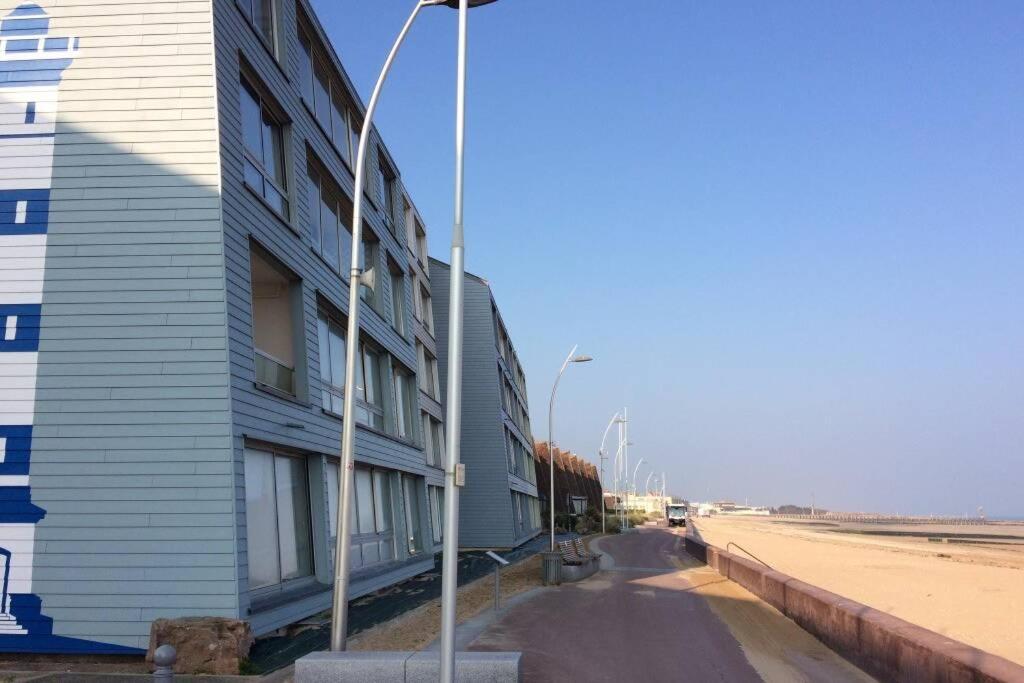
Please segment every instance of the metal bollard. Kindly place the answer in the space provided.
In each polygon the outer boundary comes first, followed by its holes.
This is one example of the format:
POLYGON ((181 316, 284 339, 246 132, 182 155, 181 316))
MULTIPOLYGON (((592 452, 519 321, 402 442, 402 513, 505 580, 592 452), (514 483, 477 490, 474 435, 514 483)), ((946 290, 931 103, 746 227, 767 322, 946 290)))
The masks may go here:
POLYGON ((160 646, 155 650, 153 660, 155 665, 155 669, 153 673, 153 680, 168 683, 174 681, 174 674, 173 667, 176 661, 176 649, 171 645, 165 644, 160 646))

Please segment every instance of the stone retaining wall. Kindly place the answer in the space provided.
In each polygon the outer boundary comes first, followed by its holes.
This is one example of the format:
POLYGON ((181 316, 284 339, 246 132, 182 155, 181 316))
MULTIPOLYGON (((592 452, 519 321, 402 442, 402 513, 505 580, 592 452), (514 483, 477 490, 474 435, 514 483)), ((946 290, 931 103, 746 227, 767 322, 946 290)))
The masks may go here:
POLYGON ((727 552, 687 535, 684 542, 687 552, 773 606, 842 656, 883 681, 897 681, 901 683, 1024 683, 1024 667, 1010 661, 798 580, 752 561, 727 552))

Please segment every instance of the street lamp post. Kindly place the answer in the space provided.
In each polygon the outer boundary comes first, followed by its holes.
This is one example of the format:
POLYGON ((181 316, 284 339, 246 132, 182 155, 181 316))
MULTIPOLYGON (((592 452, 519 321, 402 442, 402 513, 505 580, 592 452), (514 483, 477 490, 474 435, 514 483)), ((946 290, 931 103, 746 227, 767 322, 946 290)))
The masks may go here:
POLYGON ((599 450, 601 489, 602 533, 605 534, 605 483, 603 477, 604 470, 603 468, 606 457, 604 446, 609 432, 612 426, 617 423, 621 423, 621 418, 617 412, 609 422, 604 432, 599 450))
POLYGON ((656 473, 652 470, 649 474, 645 483, 645 489, 644 487, 645 495, 649 495, 650 491, 650 483, 651 479, 656 473))
POLYGON ((558 385, 562 375, 570 363, 581 363, 593 360, 591 356, 583 355, 575 355, 578 345, 574 345, 562 365, 554 383, 549 404, 549 429, 548 433, 549 477, 549 508, 550 536, 549 552, 555 552, 555 509, 554 486, 554 459, 553 434, 553 409, 558 385))
MULTIPOLYGON (((374 115, 382 88, 396 56, 419 12, 425 7, 443 5, 459 9, 459 53, 456 132, 456 219, 461 247, 462 151, 464 128, 465 55, 466 51, 466 15, 468 8, 488 4, 496 0, 418 0, 396 39, 379 74, 365 112, 356 155, 353 207, 351 261, 350 273, 343 416, 337 533, 334 572, 334 589, 331 628, 331 651, 345 650, 347 646, 348 612, 348 590, 350 570, 351 508, 350 502, 353 487, 355 419, 354 414, 355 378, 359 333, 360 286, 374 288, 377 281, 372 266, 365 271, 361 268, 362 220, 366 154, 374 115)), ((445 552, 447 558, 449 547, 447 539, 453 538, 447 527, 450 515, 446 515, 445 552)), ((447 500, 457 500, 457 494, 445 496, 447 500)), ((454 508, 457 526, 457 505, 449 505, 448 509, 454 508)), ((445 659, 442 655, 442 677, 445 670, 445 659)), ((459 313, 459 328, 461 332, 461 307, 459 313)), ((458 280, 461 288, 461 266, 458 280)))

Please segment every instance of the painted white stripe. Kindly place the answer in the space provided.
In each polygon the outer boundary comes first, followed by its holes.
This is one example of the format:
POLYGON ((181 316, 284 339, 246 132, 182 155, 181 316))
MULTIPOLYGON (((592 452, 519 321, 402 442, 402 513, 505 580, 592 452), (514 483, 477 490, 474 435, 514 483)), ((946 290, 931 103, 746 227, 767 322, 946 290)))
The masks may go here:
POLYGON ((18 200, 16 203, 15 224, 23 224, 26 222, 27 208, 27 200, 18 200))
POLYGON ((0 437, 0 464, 4 463, 6 459, 6 441, 7 441, 6 437, 0 437))
POLYGON ((29 486, 29 475, 0 475, 0 487, 13 486, 29 486))
POLYGON ((4 341, 12 341, 16 340, 18 316, 14 315, 6 317, 4 336, 4 341))

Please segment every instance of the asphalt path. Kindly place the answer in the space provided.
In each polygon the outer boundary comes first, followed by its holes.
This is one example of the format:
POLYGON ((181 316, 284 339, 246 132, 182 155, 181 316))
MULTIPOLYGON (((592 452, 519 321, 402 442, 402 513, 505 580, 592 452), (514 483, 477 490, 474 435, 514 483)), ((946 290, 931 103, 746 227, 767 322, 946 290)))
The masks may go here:
POLYGON ((741 683, 763 680, 748 662, 737 641, 700 596, 691 591, 691 584, 683 577, 676 560, 682 552, 682 538, 665 530, 644 530, 602 539, 599 549, 607 555, 602 572, 584 581, 540 591, 533 599, 515 606, 493 623, 470 645, 470 650, 523 651, 523 677, 525 681, 726 681, 741 683))
POLYGON ((605 554, 600 573, 582 582, 540 589, 526 600, 517 602, 491 621, 466 648, 481 651, 522 651, 524 681, 727 681, 734 683, 763 681, 859 681, 870 680, 765 603, 696 562, 684 552, 681 534, 662 528, 642 528, 632 533, 599 538, 596 548, 605 554))

